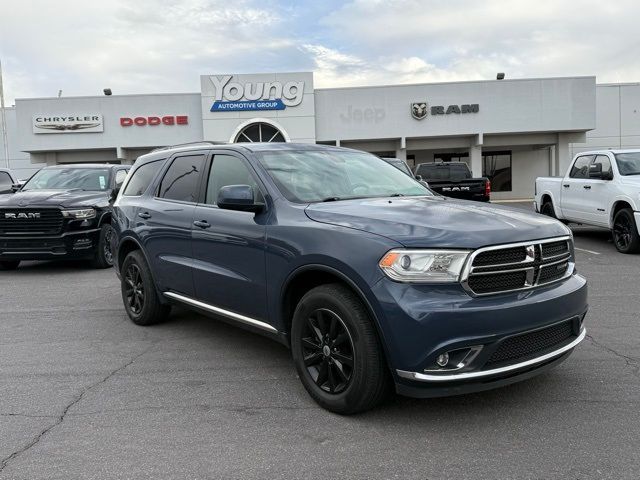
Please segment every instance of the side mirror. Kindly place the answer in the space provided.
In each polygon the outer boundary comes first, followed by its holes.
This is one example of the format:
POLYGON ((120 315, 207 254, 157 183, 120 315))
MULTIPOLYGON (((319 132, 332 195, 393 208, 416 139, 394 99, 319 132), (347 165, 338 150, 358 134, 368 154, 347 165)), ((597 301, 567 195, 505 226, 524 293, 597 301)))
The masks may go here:
POLYGON ((420 182, 424 179, 423 178, 421 175, 416 174, 415 177, 416 180, 420 182))
POLYGON ((613 176, 611 171, 607 171, 603 172, 602 169, 602 164, 598 163, 589 165, 589 178, 596 179, 608 180, 612 180, 613 176))
POLYGON ((221 188, 218 193, 217 200, 217 204, 219 208, 233 210, 251 212, 257 212, 263 209, 263 205, 255 203, 253 188, 248 185, 229 185, 221 188))
POLYGON ((12 184, 11 188, 11 192, 14 193, 20 190, 23 184, 19 183, 14 183, 16 184, 12 184))

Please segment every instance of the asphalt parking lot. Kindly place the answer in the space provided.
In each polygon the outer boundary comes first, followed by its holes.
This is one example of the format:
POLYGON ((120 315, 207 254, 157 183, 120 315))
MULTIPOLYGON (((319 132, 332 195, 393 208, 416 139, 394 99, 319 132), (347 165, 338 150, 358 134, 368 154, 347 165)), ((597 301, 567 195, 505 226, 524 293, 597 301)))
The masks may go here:
POLYGON ((161 325, 146 328, 133 325, 126 316, 121 303, 118 280, 112 270, 95 271, 81 264, 25 263, 17 272, 0 272, 0 479, 152 478, 159 479, 393 478, 406 479, 640 478, 640 299, 638 283, 640 256, 618 255, 606 231, 583 227, 574 228, 579 272, 590 280, 590 312, 587 318, 588 337, 567 361, 553 371, 525 382, 490 392, 443 399, 419 400, 397 397, 370 413, 345 418, 321 410, 304 392, 285 347, 226 324, 182 310, 161 325))

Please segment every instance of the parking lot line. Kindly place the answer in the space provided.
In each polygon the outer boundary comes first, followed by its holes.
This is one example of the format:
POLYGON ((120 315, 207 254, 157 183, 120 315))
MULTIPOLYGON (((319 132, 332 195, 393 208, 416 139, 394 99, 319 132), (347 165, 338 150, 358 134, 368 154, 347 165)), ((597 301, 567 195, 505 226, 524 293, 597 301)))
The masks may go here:
POLYGON ((577 247, 574 246, 574 249, 577 250, 593 254, 598 255, 600 255, 600 253, 595 251, 590 250, 577 247))

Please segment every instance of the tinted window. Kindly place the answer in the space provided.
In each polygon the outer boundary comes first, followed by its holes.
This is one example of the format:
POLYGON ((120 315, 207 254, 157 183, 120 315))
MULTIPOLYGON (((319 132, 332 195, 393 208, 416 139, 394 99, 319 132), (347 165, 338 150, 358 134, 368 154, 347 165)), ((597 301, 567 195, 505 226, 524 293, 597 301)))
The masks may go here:
POLYGON ((115 181, 115 186, 118 187, 122 185, 125 179, 127 174, 127 170, 119 170, 116 172, 115 181))
POLYGON ((198 186, 205 158, 204 155, 190 155, 175 158, 161 182, 158 197, 174 200, 190 202, 196 202, 198 195, 198 186))
POLYGON ((471 174, 466 164, 446 164, 444 165, 440 164, 436 165, 432 164, 420 164, 416 173, 422 176, 424 180, 428 181, 449 180, 453 180, 453 181, 471 178, 471 174))
POLYGON ((124 196, 140 196, 146 191, 156 174, 161 165, 162 160, 151 162, 143 165, 134 170, 131 177, 128 182, 123 193, 124 196))
POLYGON ((588 166, 594 158, 593 156, 582 156, 577 158, 570 172, 570 178, 589 178, 588 171, 588 166))
POLYGON ((13 183, 11 178, 7 172, 0 172, 0 190, 5 190, 10 189, 13 183))
POLYGON ((602 171, 603 175, 609 174, 610 176, 612 173, 612 169, 610 159, 606 156, 602 155, 598 155, 594 161, 593 163, 596 164, 601 164, 602 166, 602 171))
POLYGON ((205 204, 216 204, 217 196, 220 189, 225 186, 234 185, 248 185, 253 187, 255 201, 262 202, 262 196, 255 180, 248 168, 241 159, 230 155, 215 155, 213 161, 208 180, 206 198, 205 204))

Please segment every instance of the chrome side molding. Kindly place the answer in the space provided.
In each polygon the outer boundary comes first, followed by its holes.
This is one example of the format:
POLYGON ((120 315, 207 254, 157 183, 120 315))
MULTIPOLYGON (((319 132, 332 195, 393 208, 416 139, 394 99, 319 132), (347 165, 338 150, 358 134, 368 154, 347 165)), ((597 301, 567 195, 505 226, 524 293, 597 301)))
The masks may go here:
POLYGON ((271 325, 256 319, 246 316, 212 305, 172 292, 168 291, 163 293, 164 296, 201 309, 232 319, 241 323, 262 329, 276 334, 278 330, 271 325))
POLYGON ((467 372, 445 375, 437 375, 399 370, 395 370, 400 377, 416 381, 429 382, 442 382, 464 380, 475 378, 481 378, 493 375, 509 372, 544 362, 560 355, 572 349, 580 343, 586 337, 586 329, 582 327, 582 330, 578 337, 568 344, 559 349, 538 357, 522 362, 495 369, 480 371, 467 372))

